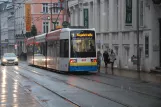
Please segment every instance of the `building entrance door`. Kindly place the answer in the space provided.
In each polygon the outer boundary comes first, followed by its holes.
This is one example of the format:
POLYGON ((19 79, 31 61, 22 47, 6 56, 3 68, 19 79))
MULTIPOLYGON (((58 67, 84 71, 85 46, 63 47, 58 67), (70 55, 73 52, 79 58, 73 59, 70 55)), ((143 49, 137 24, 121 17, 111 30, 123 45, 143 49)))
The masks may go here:
POLYGON ((160 67, 161 65, 161 17, 159 20, 159 39, 160 47, 159 45, 160 52, 159 56, 160 60, 160 67))

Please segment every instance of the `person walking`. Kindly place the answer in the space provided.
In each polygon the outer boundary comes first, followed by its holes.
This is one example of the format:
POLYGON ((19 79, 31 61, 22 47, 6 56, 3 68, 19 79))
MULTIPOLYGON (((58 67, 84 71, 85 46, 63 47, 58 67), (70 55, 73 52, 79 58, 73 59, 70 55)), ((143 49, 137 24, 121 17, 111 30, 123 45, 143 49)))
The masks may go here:
POLYGON ((115 59, 116 61, 116 56, 114 52, 112 51, 114 50, 111 50, 110 59, 111 67, 112 73, 113 75, 113 69, 115 59))
POLYGON ((101 61, 101 59, 102 55, 100 51, 98 51, 97 54, 97 59, 98 71, 100 73, 101 61))
POLYGON ((107 51, 104 51, 103 55, 105 66, 106 69, 108 67, 109 59, 109 55, 107 51))

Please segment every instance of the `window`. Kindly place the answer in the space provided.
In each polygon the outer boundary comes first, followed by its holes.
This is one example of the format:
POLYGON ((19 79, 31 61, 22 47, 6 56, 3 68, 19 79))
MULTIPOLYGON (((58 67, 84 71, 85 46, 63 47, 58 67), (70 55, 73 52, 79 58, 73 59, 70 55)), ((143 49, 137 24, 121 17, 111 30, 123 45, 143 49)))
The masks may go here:
POLYGON ((4 57, 15 57, 17 56, 13 53, 6 53, 5 52, 4 57))
POLYGON ((117 30, 119 27, 119 23, 118 25, 119 17, 119 2, 120 1, 116 0, 116 8, 117 6, 116 11, 116 22, 117 30))
POLYGON ((77 31, 71 31, 71 57, 75 57, 73 58, 77 57, 81 58, 88 57, 96 57, 96 53, 95 38, 95 32, 93 31, 86 31, 88 30, 84 31, 79 30, 77 31), (85 36, 88 35, 90 36, 85 36))
POLYGON ((47 46, 48 44, 48 50, 47 48, 48 54, 48 56, 51 57, 59 57, 60 55, 60 44, 59 43, 61 42, 57 41, 48 41, 47 46))
POLYGON ((149 55, 149 36, 145 36, 145 56, 148 57, 149 55))
POLYGON ((53 3, 53 13, 58 14, 59 12, 58 3, 53 3))
POLYGON ((44 33, 48 33, 49 29, 49 22, 43 22, 43 31, 44 33))
POLYGON ((30 57, 33 53, 33 45, 31 44, 27 46, 27 53, 30 57))
POLYGON ((125 22, 128 27, 130 25, 131 27, 132 23, 132 0, 126 0, 126 17, 125 22))
POLYGON ((66 40, 60 40, 60 57, 64 57, 65 58, 69 57, 69 40, 65 39, 66 40))
POLYGON ((144 14, 143 9, 143 0, 141 0, 140 3, 140 26, 143 26, 143 12, 144 14))
POLYGON ((53 25, 53 29, 55 29, 55 27, 56 26, 59 26, 60 24, 61 23, 57 21, 56 25, 54 26, 54 23, 53 25))
POLYGON ((48 13, 48 4, 47 3, 43 3, 43 11, 44 13, 48 13))
POLYGON ((46 44, 44 43, 38 43, 34 45, 34 54, 36 54, 40 56, 45 56, 46 54, 46 44))

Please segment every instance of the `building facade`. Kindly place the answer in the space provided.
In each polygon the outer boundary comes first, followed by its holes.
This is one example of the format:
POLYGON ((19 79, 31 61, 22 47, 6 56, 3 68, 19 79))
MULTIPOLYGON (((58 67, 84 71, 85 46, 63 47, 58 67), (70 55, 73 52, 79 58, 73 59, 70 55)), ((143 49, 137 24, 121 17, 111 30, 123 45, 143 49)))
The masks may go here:
POLYGON ((14 47, 15 40, 14 35, 14 12, 12 3, 3 3, 2 2, 1 7, 4 7, 1 9, 0 16, 0 23, 1 25, 0 24, 1 31, 0 29, 1 33, 0 31, 1 35, 0 33, 1 39, 1 53, 2 55, 7 52, 15 52, 14 47))
POLYGON ((32 0, 32 3, 37 3, 39 4, 34 4, 31 6, 32 10, 31 9, 32 13, 31 11, 32 15, 32 24, 36 25, 37 31, 38 29, 38 34, 46 33, 54 29, 55 29, 55 27, 53 23, 51 21, 51 17, 52 19, 52 20, 54 23, 57 19, 57 23, 56 26, 61 25, 63 21, 63 11, 60 11, 60 5, 58 1, 59 0, 32 0), (51 16, 51 6, 52 7, 52 18, 51 16), (59 18, 58 15, 59 13, 60 13, 59 18), (58 16, 58 19, 57 18, 58 16))
MULTIPOLYGON (((70 17, 71 15, 70 19, 71 25, 76 26, 85 26, 89 28, 94 28, 96 29, 97 37, 97 49, 101 51, 102 53, 106 50, 113 49, 117 56, 117 59, 115 63, 115 67, 123 69, 130 69, 135 70, 137 69, 136 64, 132 62, 131 57, 134 56, 132 55, 137 56, 137 5, 137 0, 77 0, 73 1, 69 1, 70 17)), ((153 0, 139 0, 139 44, 140 66, 141 70, 145 71, 149 71, 157 66, 161 66, 161 56, 160 52, 161 46, 160 42, 161 34, 161 22, 160 20, 160 24, 158 19, 161 18, 161 6, 156 4, 154 4, 153 0)))
POLYGON ((61 25, 64 17, 63 18, 63 14, 62 16, 63 11, 60 11, 60 4, 58 0, 28 0, 24 2, 24 0, 13 0, 13 2, 15 5, 15 30, 16 28, 15 32, 17 48, 17 54, 21 54, 21 52, 26 52, 24 40, 24 39, 28 36, 24 34, 29 31, 26 31, 26 26, 29 26, 26 24, 26 20, 27 16, 25 14, 25 4, 30 4, 31 8, 31 23, 30 21, 31 26, 34 25, 35 25, 37 29, 37 33, 40 34, 49 32, 54 29, 56 29, 53 27, 55 27, 53 23, 52 22, 55 22, 57 18, 56 26, 61 25), (52 8, 52 16, 51 13, 51 6, 52 8), (60 13, 59 17, 57 20, 58 15, 60 13), (52 19, 52 21, 51 21, 51 17, 52 19))

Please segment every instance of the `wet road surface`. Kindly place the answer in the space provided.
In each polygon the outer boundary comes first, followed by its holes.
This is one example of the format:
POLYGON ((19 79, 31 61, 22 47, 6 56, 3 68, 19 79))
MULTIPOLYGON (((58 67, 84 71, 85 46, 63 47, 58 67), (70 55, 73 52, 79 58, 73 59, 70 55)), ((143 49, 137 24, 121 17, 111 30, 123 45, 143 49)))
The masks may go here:
MULTIPOLYGON (((22 63, 18 66, 13 66, 1 67, 1 73, 5 71, 8 79, 9 77, 7 86, 15 83, 10 80, 16 80, 17 84, 20 84, 18 89, 23 89, 23 92, 28 94, 26 96, 31 94, 33 96, 28 99, 35 101, 31 107, 35 107, 34 103, 35 104, 40 104, 45 107, 80 107, 135 107, 161 107, 161 85, 156 83, 151 83, 129 78, 115 76, 111 75, 103 74, 87 74, 81 75, 71 74, 65 75, 67 74, 60 74, 46 70, 34 67, 28 66, 24 63, 22 63)), ((38 106, 40 105, 35 105, 38 106)), ((21 106, 24 107, 26 106, 21 106)))
POLYGON ((0 77, 0 107, 43 107, 37 102, 39 101, 36 101, 32 95, 26 91, 25 90, 19 83, 19 79, 18 81, 17 79, 10 76, 9 71, 8 72, 5 68, 1 68, 0 77))

